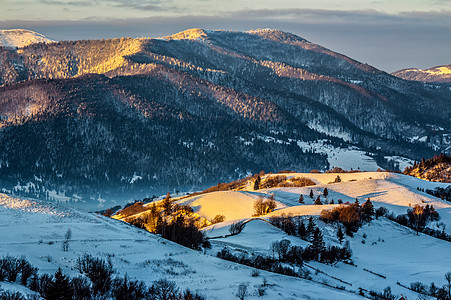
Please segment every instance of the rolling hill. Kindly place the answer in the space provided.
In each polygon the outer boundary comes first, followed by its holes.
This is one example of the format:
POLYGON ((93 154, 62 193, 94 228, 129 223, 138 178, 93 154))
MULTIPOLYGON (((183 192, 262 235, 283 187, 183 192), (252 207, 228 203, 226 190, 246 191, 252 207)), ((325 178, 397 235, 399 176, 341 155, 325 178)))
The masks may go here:
MULTIPOLYGON (((213 256, 224 249, 237 256, 254 257, 260 255, 270 257, 274 255, 270 247, 274 241, 287 240, 294 246, 306 247, 311 243, 294 235, 290 235, 271 224, 271 218, 280 217, 301 218, 306 224, 309 217, 313 217, 318 227, 322 230, 326 244, 340 246, 336 234, 338 223, 325 223, 318 218, 322 211, 340 206, 338 200, 354 203, 357 198, 361 203, 370 198, 375 208, 385 207, 390 214, 399 215, 404 214, 415 205, 426 206, 433 206, 440 215, 440 220, 429 223, 427 227, 451 234, 451 203, 417 190, 448 186, 448 184, 431 182, 404 175, 385 172, 361 172, 359 173, 331 173, 321 174, 291 173, 262 176, 262 182, 273 176, 306 177, 314 181, 316 185, 305 187, 278 187, 251 191, 252 184, 245 185, 238 191, 214 192, 174 199, 173 204, 190 205, 196 214, 200 214, 211 221, 218 213, 227 216, 223 222, 206 226, 202 230, 209 238, 213 247, 206 252, 213 256), (276 211, 259 217, 252 217, 254 211, 249 211, 249 196, 255 199, 273 193, 278 204, 276 211), (315 198, 319 195, 323 202, 335 200, 335 204, 315 205, 309 195, 311 189, 315 198), (230 226, 242 222, 242 230, 236 234, 231 234, 230 226), (237 202, 242 202, 240 214, 235 213, 237 202), (300 195, 304 196, 304 204, 297 203, 300 195), (328 189, 327 199, 323 194, 324 188, 328 189), (341 177, 341 182, 334 182, 337 175, 341 177)), ((352 264, 341 262, 330 264, 314 261, 304 262, 303 267, 308 270, 311 280, 341 287, 348 291, 364 291, 363 295, 368 295, 369 291, 381 291, 389 285, 394 294, 406 296, 413 299, 421 296, 409 288, 416 282, 422 283, 426 286, 432 282, 443 285, 445 273, 449 272, 450 261, 447 254, 450 248, 450 242, 424 234, 418 234, 413 230, 394 222, 391 218, 379 217, 364 225, 352 236, 345 236, 352 250, 352 264)), ((152 203, 144 205, 151 207, 152 203)))
MULTIPOLYGON (((219 191, 173 199, 173 206, 191 205, 194 213, 211 219, 219 213, 227 216, 224 221, 202 228, 212 246, 199 251, 186 248, 123 222, 92 213, 43 201, 0 195, 0 252, 15 256, 23 256, 39 269, 40 274, 54 273, 60 266, 65 274, 74 276, 78 273, 74 267, 76 259, 89 252, 93 256, 111 260, 117 277, 128 273, 129 279, 139 279, 149 284, 161 278, 167 278, 182 288, 188 288, 211 299, 234 299, 239 285, 244 283, 247 287, 246 299, 280 299, 303 298, 326 299, 372 299, 371 292, 381 292, 389 287, 392 294, 407 296, 409 300, 423 297, 421 293, 429 293, 429 284, 433 281, 437 288, 446 285, 444 274, 450 271, 451 262, 449 256, 450 242, 421 233, 399 224, 390 217, 379 216, 366 223, 351 236, 346 235, 342 244, 336 236, 339 223, 325 223, 318 217, 322 210, 341 206, 330 203, 333 199, 354 202, 356 198, 362 203, 369 197, 376 208, 385 207, 389 214, 401 215, 415 205, 432 205, 440 215, 440 220, 429 223, 428 227, 451 233, 451 203, 422 192, 416 188, 444 187, 448 184, 431 182, 400 174, 384 172, 359 172, 355 173, 291 173, 262 175, 262 183, 274 176, 307 177, 317 184, 305 187, 274 187, 251 191, 251 181, 241 186, 239 191, 219 191), (244 265, 246 257, 274 257, 272 246, 274 242, 285 240, 292 247, 309 247, 311 241, 301 238, 295 234, 289 234, 274 225, 272 218, 277 217, 298 218, 307 224, 310 217, 322 233, 326 245, 340 247, 348 243, 352 253, 351 261, 341 261, 329 263, 312 260, 303 262, 301 266, 286 262, 284 266, 296 270, 301 278, 260 270, 244 265), (278 204, 275 211, 267 215, 252 218, 249 202, 273 193, 278 204), (244 258, 239 263, 218 258, 220 252, 244 258), (68 252, 61 249, 68 227, 72 232, 68 252), (315 205, 309 195, 310 190, 323 201, 330 204, 315 205), (241 231, 231 235, 230 226, 243 221, 241 231), (258 290, 264 277, 267 283, 264 294, 260 296, 258 290), (305 200, 303 204, 297 202, 301 193, 305 200), (324 188, 329 190, 328 196, 323 196, 324 188), (341 182, 334 182, 338 175, 341 182)), ((0 282, 0 288, 30 294, 34 292, 15 283, 0 282)), ((154 203, 144 204, 144 208, 150 208, 154 203)))
MULTIPOLYGON (((65 275, 75 277, 78 273, 75 269, 77 259, 88 253, 94 257, 108 259, 112 262, 115 272, 114 276, 127 276, 132 280, 141 280, 149 285, 156 280, 165 278, 175 282, 179 287, 188 288, 210 299, 233 299, 240 284, 248 284, 248 299, 302 298, 331 299, 360 299, 358 295, 326 286, 322 284, 303 279, 262 271, 259 277, 251 277, 252 268, 223 260, 186 248, 122 222, 84 211, 65 207, 46 202, 8 196, 0 194, 0 253, 18 257, 22 256, 38 268, 40 274, 53 274, 60 267, 65 275), (73 232, 68 251, 63 251, 61 247, 68 228, 73 232), (256 289, 262 282, 262 278, 266 278, 268 285, 264 298, 258 296, 256 289)), ((0 289, 11 291, 19 291, 32 297, 35 293, 19 284, 0 281, 0 289)))

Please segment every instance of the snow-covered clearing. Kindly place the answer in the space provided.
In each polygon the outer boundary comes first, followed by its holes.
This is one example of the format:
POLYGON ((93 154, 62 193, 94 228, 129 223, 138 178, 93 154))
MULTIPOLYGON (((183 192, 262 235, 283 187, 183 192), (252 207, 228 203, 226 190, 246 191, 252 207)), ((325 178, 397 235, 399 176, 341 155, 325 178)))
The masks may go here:
MULTIPOLYGON (((251 217, 254 210, 253 206, 255 201, 261 196, 259 193, 231 191, 220 191, 200 195, 184 199, 177 202, 180 205, 189 205, 193 208, 195 213, 207 219, 212 220, 216 215, 221 214, 225 216, 227 220, 233 220, 251 217)), ((278 207, 284 207, 286 206, 278 201, 278 207)))

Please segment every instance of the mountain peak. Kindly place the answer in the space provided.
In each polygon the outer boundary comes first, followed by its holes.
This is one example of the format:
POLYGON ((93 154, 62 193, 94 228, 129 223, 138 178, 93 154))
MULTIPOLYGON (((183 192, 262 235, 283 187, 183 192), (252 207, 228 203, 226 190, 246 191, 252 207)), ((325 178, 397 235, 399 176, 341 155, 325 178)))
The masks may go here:
POLYGON ((177 33, 170 36, 163 37, 166 39, 173 40, 171 39, 177 40, 181 40, 186 39, 190 40, 201 39, 203 40, 207 38, 207 31, 204 30, 199 28, 192 28, 177 33))
POLYGON ((451 64, 446 65, 438 66, 426 69, 414 68, 405 69, 397 71, 392 73, 392 75, 399 77, 403 79, 417 81, 426 82, 447 83, 451 82, 451 64))
POLYGON ((279 30, 277 29, 265 28, 263 29, 256 29, 248 31, 246 33, 260 36, 264 38, 269 39, 280 42, 289 43, 291 44, 296 43, 311 43, 306 40, 298 36, 291 33, 279 30))
POLYGON ((0 30, 0 46, 9 47, 24 47, 36 43, 52 43, 56 41, 49 39, 43 35, 39 33, 30 30, 22 29, 11 29, 9 30, 0 30))

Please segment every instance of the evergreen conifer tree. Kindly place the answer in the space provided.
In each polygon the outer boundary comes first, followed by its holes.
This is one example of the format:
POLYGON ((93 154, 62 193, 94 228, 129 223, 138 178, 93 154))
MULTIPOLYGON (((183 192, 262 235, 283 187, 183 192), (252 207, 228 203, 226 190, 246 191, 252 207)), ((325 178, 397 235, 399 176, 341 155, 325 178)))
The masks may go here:
POLYGON ((320 258, 321 254, 324 252, 325 248, 325 244, 323 240, 323 236, 319 228, 317 226, 313 233, 312 242, 312 249, 316 259, 320 258))
POLYGON ((304 204, 304 196, 301 194, 298 201, 300 204, 304 204))
POLYGON ((306 235, 309 239, 310 241, 311 239, 311 238, 316 227, 312 217, 309 217, 308 222, 306 233, 306 235))
POLYGON ((254 190, 258 190, 260 189, 261 177, 259 176, 258 175, 254 183, 254 190))
POLYGON ((328 189, 326 188, 325 187, 323 193, 324 197, 327 197, 328 195, 328 189))
POLYGON ((316 205, 322 205, 322 203, 320 197, 321 196, 318 196, 314 203, 316 205))
POLYGON ((344 237, 344 233, 343 233, 341 225, 340 227, 339 225, 337 233, 337 238, 339 239, 340 245, 342 242, 344 237))
POLYGON ((73 294, 74 294, 73 289, 68 277, 63 274, 61 268, 59 268, 56 273, 55 272, 54 278, 49 291, 48 294, 48 299, 63 300, 72 300, 73 294))
POLYGON ((374 207, 372 203, 369 198, 368 198, 366 202, 362 205, 362 209, 365 219, 369 221, 371 218, 375 213, 374 207))
POLYGON ((310 198, 312 198, 313 200, 314 195, 313 194, 313 190, 310 190, 310 195, 309 193, 310 198))
POLYGON ((172 206, 170 193, 168 192, 166 196, 162 202, 163 210, 166 215, 168 215, 172 212, 171 211, 172 206))
POLYGON ((305 225, 303 221, 304 220, 300 220, 300 223, 299 221, 297 232, 299 237, 303 239, 305 239, 305 238, 307 234, 305 225))

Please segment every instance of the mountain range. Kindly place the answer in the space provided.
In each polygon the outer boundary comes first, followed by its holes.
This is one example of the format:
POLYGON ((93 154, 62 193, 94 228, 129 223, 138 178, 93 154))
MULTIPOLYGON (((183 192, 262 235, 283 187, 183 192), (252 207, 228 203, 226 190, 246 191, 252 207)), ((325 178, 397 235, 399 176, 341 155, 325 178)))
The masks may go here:
POLYGON ((404 80, 289 33, 270 29, 262 29, 245 32, 191 29, 173 35, 156 39, 132 38, 35 43, 18 48, 0 47, 0 182, 4 192, 35 196, 40 198, 70 201, 83 205, 159 193, 175 189, 197 190, 211 184, 234 179, 263 170, 268 171, 291 169, 300 171, 325 170, 336 166, 374 170, 378 168, 400 169, 416 160, 451 150, 451 89, 443 85, 404 80))
POLYGON ((411 68, 398 71, 392 73, 392 75, 396 76, 403 79, 417 81, 434 83, 451 84, 451 65, 444 65, 442 66, 438 66, 426 69, 411 68))

